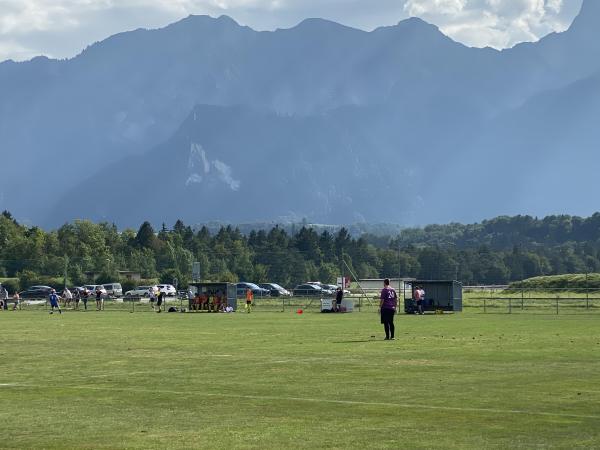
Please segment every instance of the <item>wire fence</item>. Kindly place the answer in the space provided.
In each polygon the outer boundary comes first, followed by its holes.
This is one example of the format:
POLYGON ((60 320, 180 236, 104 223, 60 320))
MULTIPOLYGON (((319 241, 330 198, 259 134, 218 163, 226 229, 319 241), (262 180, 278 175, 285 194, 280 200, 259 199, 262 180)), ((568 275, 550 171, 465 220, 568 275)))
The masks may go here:
MULTIPOLYGON (((462 304, 464 310, 471 313, 496 314, 600 314, 600 291, 583 288, 557 289, 509 289, 503 286, 464 288, 462 304)), ((101 302, 97 302, 95 298, 90 297, 87 301, 81 300, 79 302, 60 300, 61 310, 74 312, 95 311, 140 313, 157 312, 157 304, 146 297, 118 298, 106 298, 101 302)), ((321 312, 323 300, 329 305, 336 303, 333 298, 294 296, 283 296, 279 297, 255 297, 252 306, 252 312, 321 312)), ((364 291, 359 294, 354 292, 344 296, 344 310, 355 312, 377 313, 379 309, 379 291, 364 291)), ((10 297, 6 303, 5 310, 50 311, 49 301, 45 298, 16 300, 10 297)), ((216 311, 208 309, 193 311, 186 296, 180 297, 167 297, 161 306, 161 310, 166 311, 207 313, 216 311)), ((398 314, 403 313, 403 298, 410 298, 410 292, 401 292, 399 296, 398 314)), ((245 311, 245 302, 244 298, 238 298, 237 311, 245 311)))
MULTIPOLYGON (((104 298, 101 302, 97 302, 95 298, 90 297, 87 301, 82 299, 78 301, 61 299, 59 303, 63 311, 83 312, 88 311, 124 312, 134 313, 153 312, 159 311, 157 303, 146 297, 114 298, 104 298)), ((322 298, 318 296, 305 297, 301 296, 283 297, 255 297, 252 303, 252 311, 259 312, 296 312, 300 310, 308 312, 320 312, 322 308, 322 302, 327 301, 334 303, 334 298, 322 298)), ((45 298, 27 299, 18 301, 9 297, 6 310, 44 311, 48 313, 51 309, 49 300, 45 298)), ((194 309, 187 297, 167 297, 161 306, 161 310, 166 311, 173 308, 176 312, 196 312, 200 313, 217 312, 215 307, 207 307, 203 309, 194 309)), ((345 297, 344 304, 349 304, 349 310, 360 312, 365 311, 377 311, 379 303, 375 298, 362 295, 345 297)), ((245 298, 239 297, 237 301, 237 310, 245 310, 245 298)))
POLYGON ((475 289, 465 289, 463 295, 463 307, 482 313, 517 314, 529 313, 538 314, 583 314, 600 313, 600 293, 597 289, 589 288, 555 288, 551 289, 529 288, 512 288, 493 286, 491 287, 479 287, 475 289))

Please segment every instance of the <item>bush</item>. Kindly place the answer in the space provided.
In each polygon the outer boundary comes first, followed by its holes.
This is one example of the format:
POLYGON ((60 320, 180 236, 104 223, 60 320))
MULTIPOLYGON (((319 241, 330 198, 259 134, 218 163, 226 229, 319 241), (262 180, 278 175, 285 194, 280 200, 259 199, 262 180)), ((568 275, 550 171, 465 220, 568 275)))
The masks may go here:
POLYGON ((123 294, 124 294, 128 291, 132 290, 139 285, 137 280, 127 279, 122 279, 121 282, 123 294))
POLYGON ((509 289, 528 289, 532 290, 536 289, 551 290, 564 290, 568 289, 581 290, 587 289, 600 290, 600 274, 595 273, 591 274, 577 274, 569 274, 561 275, 536 277, 517 282, 510 283, 509 289))
POLYGON ((173 280, 177 279, 177 287, 187 287, 187 285, 184 281, 184 277, 181 272, 176 269, 165 269, 160 275, 159 279, 161 284, 175 284, 173 280))
POLYGON ((0 283, 4 286, 2 287, 6 288, 11 295, 15 292, 21 291, 20 290, 20 282, 18 278, 0 278, 0 283))
POLYGON ((64 277, 56 277, 46 276, 40 275, 35 272, 27 270, 17 273, 19 280, 19 286, 22 291, 34 285, 46 285, 54 288, 58 290, 62 289, 64 286, 64 277))

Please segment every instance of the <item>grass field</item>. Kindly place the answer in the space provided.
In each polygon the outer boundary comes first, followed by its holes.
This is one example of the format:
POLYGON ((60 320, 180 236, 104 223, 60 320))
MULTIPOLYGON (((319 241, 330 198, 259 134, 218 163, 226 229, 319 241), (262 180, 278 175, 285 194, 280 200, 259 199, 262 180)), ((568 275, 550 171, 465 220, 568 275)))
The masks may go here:
POLYGON ((600 315, 518 315, 466 313, 440 316, 396 316, 397 341, 385 341, 376 313, 335 314, 256 312, 252 314, 131 314, 124 312, 70 312, 51 316, 41 311, 0 312, 0 448, 251 448, 340 448, 600 448, 600 315))

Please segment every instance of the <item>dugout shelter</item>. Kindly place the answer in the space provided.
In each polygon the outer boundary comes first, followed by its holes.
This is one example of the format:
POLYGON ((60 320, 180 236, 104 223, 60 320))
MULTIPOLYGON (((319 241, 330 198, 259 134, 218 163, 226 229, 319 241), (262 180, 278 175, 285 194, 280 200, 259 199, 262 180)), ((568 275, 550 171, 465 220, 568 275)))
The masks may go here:
MULTIPOLYGON (((212 297, 218 295, 222 297, 225 302, 225 299, 228 306, 232 307, 235 312, 237 309, 236 285, 231 283, 223 282, 193 282, 189 284, 189 286, 193 293, 195 298, 199 296, 205 296, 212 297)), ((196 306, 195 299, 189 299, 189 311, 199 310, 196 306)))
POLYGON ((404 304, 404 310, 406 314, 414 314, 417 310, 416 302, 412 298, 411 292, 415 287, 420 286, 425 290, 424 311, 435 312, 439 311, 452 312, 462 312, 462 283, 458 281, 424 280, 414 280, 410 290, 405 297, 404 304))

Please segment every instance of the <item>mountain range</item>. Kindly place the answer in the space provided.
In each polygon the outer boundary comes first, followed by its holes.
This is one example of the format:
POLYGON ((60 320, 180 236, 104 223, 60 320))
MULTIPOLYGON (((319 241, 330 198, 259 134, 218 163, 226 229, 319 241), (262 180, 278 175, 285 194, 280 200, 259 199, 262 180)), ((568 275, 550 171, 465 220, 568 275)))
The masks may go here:
POLYGON ((542 215, 560 212, 585 215, 597 210, 595 172, 600 156, 600 1, 585 0, 580 13, 568 30, 501 51, 466 47, 442 34, 438 28, 415 17, 369 33, 320 19, 308 19, 293 28, 259 33, 226 17, 192 16, 161 29, 128 31, 94 44, 72 59, 56 60, 40 57, 24 62, 0 62, 0 146, 4 171, 0 179, 0 206, 23 222, 52 227, 76 219, 106 220, 121 226, 136 226, 146 219, 154 223, 226 221, 251 222, 306 220, 334 224, 361 222, 394 223, 406 225, 453 221, 473 221, 502 214, 542 215))

